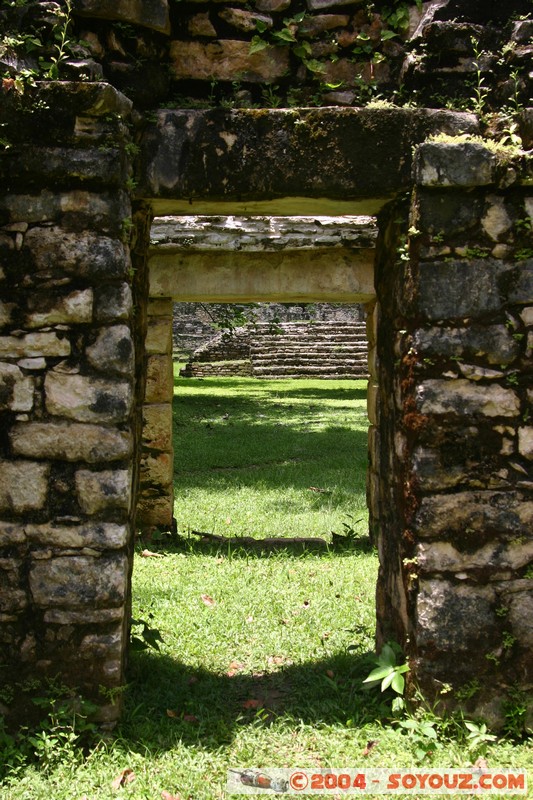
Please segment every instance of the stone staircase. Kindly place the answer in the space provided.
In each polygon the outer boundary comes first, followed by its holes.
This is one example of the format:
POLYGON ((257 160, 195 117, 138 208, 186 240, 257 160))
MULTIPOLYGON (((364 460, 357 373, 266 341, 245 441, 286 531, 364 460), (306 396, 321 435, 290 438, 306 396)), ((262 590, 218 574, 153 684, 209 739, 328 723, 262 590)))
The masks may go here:
POLYGON ((315 377, 323 379, 336 379, 368 377, 366 328, 364 322, 333 322, 289 322, 280 324, 276 332, 272 332, 272 326, 267 323, 260 323, 256 325, 250 339, 250 352, 252 364, 252 374, 259 378, 296 378, 315 377))
POLYGON ((314 377, 322 379, 339 379, 364 378, 368 377, 366 327, 364 322, 328 321, 294 321, 274 325, 270 322, 259 322, 235 333, 226 349, 220 333, 213 341, 199 350, 180 373, 184 377, 201 377, 231 375, 251 375, 258 378, 299 378, 314 377))

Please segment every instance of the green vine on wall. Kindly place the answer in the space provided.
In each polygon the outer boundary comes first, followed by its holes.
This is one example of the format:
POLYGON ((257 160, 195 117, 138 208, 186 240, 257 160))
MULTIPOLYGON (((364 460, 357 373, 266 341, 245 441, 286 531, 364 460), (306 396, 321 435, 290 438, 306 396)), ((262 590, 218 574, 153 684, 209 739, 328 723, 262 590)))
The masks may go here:
POLYGON ((63 4, 56 3, 48 4, 42 18, 27 24, 29 29, 25 29, 25 16, 16 14, 9 16, 9 9, 15 10, 25 5, 18 0, 13 0, 5 13, 4 23, 7 29, 0 37, 0 62, 4 67, 2 77, 2 90, 6 92, 13 91, 19 94, 23 94, 27 86, 33 86, 36 80, 61 80, 65 63, 73 54, 73 48, 78 44, 71 35, 72 21, 72 0, 63 0, 63 4))

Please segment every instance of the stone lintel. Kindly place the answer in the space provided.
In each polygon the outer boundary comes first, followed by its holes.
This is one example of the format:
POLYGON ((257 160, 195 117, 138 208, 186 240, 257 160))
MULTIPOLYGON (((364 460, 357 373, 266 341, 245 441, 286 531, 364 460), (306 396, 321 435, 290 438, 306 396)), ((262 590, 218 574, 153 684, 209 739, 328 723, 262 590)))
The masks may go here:
POLYGON ((150 232, 150 253, 154 255, 173 252, 210 251, 226 252, 237 251, 257 252, 340 248, 357 249, 374 247, 377 236, 377 228, 374 218, 369 216, 341 217, 299 216, 295 217, 181 216, 155 217, 150 232))
POLYGON ((154 256, 150 260, 150 295, 170 297, 183 302, 315 302, 369 302, 375 295, 373 275, 374 250, 369 248, 355 251, 343 249, 330 250, 275 252, 188 253, 154 256))
MULTIPOLYGON (((226 201, 261 201, 279 198, 302 197, 373 201, 393 196, 411 186, 411 148, 435 133, 478 132, 478 123, 474 115, 443 110, 390 108, 389 109, 326 108, 258 109, 158 110, 155 121, 148 124, 141 145, 138 196, 152 200, 179 199, 193 203, 197 200, 226 201)), ((359 209, 353 213, 375 213, 375 201, 373 210, 359 209)))

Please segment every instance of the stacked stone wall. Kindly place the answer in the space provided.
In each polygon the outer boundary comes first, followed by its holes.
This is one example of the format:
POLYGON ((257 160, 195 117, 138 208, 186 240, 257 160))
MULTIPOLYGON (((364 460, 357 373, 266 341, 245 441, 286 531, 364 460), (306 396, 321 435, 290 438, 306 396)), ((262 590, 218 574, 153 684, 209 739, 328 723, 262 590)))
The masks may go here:
POLYGON ((380 383, 369 393, 371 430, 370 508, 382 563, 378 588, 378 633, 381 641, 393 638, 404 643, 423 691, 445 702, 447 685, 453 687, 452 704, 470 686, 471 699, 464 705, 497 725, 502 725, 509 692, 531 690, 533 519, 533 444, 531 375, 533 366, 533 202, 527 161, 504 150, 497 152, 477 143, 445 141, 425 143, 418 149, 409 233, 398 225, 398 208, 382 219, 382 239, 379 247, 377 285, 380 302, 376 353, 380 383))
POLYGON ((65 681, 101 704, 100 720, 112 721, 120 710, 98 695, 98 686, 117 687, 123 683, 134 503, 136 433, 135 362, 132 272, 129 238, 133 212, 126 187, 130 173, 127 156, 129 101, 105 84, 45 84, 30 95, 3 97, 0 119, 9 147, 0 157, 0 177, 4 190, 0 199, 0 325, 0 423, 0 659, 3 682, 20 681, 28 674, 43 678, 57 674, 59 656, 65 681))

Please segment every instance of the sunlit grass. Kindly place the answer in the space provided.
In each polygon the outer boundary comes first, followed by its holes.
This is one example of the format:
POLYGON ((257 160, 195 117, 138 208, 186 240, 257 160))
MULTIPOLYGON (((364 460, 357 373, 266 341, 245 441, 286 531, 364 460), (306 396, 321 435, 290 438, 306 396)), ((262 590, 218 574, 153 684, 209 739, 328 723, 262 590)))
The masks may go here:
POLYGON ((176 383, 174 428, 175 454, 176 516, 180 531, 195 530, 234 536, 328 536, 332 531, 343 532, 343 523, 354 523, 357 530, 364 531, 367 523, 365 492, 367 419, 364 381, 259 381, 252 379, 178 379, 176 383))
POLYGON ((422 764, 417 762, 415 743, 391 720, 390 699, 384 704, 378 691, 366 691, 361 683, 372 667, 377 559, 366 539, 367 521, 364 497, 366 454, 365 392, 362 382, 211 380, 177 380, 175 412, 177 514, 180 540, 155 558, 135 556, 133 617, 146 619, 164 637, 160 650, 131 654, 122 723, 111 737, 83 756, 65 751, 50 770, 22 765, 0 788, 0 800, 110 800, 118 797, 136 800, 159 800, 163 790, 183 800, 216 800, 224 797, 228 767, 345 767, 402 769, 465 768, 482 754, 491 768, 533 769, 533 759, 528 741, 503 740, 469 751, 464 727, 440 720, 427 710, 422 715, 437 725, 438 743, 422 764), (328 544, 316 550, 302 552, 289 543, 281 551, 223 543, 203 543, 189 531, 198 530, 229 536, 322 536, 328 544), (340 547, 331 540, 330 531, 343 532, 353 523, 358 537, 340 547), (111 783, 126 767, 133 771, 135 779, 116 791, 111 783))

